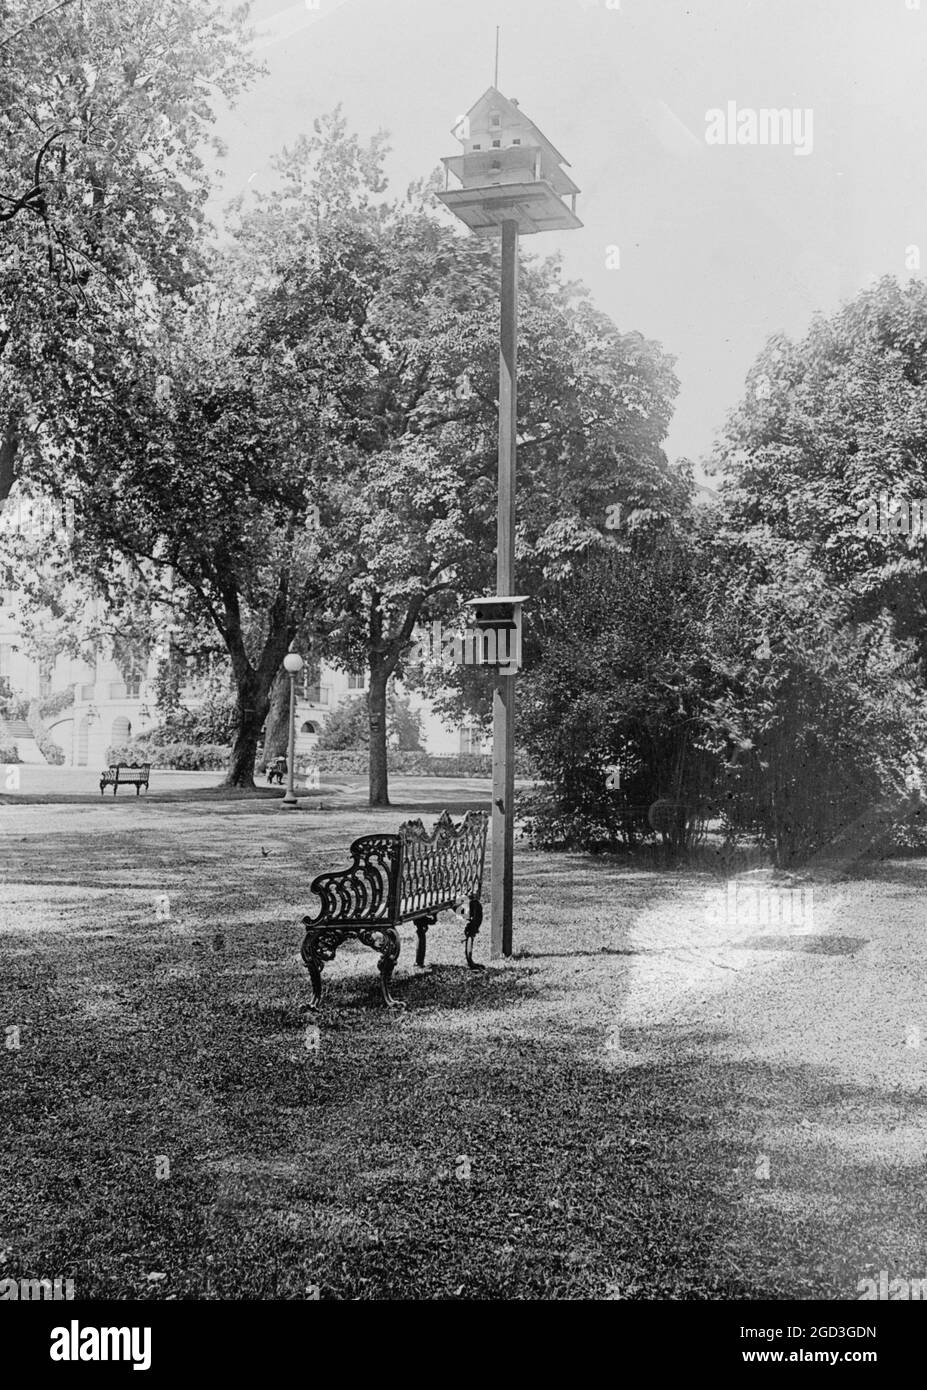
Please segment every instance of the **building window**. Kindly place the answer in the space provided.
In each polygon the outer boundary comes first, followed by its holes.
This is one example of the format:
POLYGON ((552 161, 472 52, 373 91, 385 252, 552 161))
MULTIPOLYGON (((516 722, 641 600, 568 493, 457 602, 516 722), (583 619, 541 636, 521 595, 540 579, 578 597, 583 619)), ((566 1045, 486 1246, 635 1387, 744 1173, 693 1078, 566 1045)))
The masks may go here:
POLYGON ((350 672, 348 675, 348 689, 353 691, 364 690, 366 682, 366 672, 350 672))
POLYGON ((471 726, 462 726, 459 731, 459 753, 464 754, 478 754, 484 752, 484 743, 482 732, 479 728, 471 726))
POLYGON ((472 146, 473 151, 477 151, 481 150, 481 143, 474 143, 472 146))
POLYGON ((497 129, 501 127, 501 114, 497 112, 493 112, 490 116, 490 128, 497 129))
POLYGON ((514 138, 512 141, 513 146, 520 146, 522 142, 520 138, 514 138))

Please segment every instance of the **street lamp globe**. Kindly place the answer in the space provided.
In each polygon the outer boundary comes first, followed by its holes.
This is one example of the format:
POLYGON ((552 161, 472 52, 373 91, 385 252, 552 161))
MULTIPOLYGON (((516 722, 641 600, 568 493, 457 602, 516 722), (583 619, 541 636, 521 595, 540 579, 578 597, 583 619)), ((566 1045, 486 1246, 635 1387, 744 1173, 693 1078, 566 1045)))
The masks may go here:
POLYGON ((284 658, 283 664, 286 671, 292 675, 297 674, 303 667, 303 658, 297 653, 289 653, 284 658))

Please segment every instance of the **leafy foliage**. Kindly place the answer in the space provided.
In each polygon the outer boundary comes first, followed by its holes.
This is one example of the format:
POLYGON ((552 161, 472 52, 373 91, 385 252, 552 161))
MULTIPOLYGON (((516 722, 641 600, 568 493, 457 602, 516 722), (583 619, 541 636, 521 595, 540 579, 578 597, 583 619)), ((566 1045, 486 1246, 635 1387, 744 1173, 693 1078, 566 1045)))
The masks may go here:
POLYGON ((817 317, 802 342, 773 337, 749 374, 744 400, 730 418, 713 463, 725 475, 721 487, 723 522, 740 533, 762 524, 775 536, 803 545, 827 578, 847 587, 853 598, 850 616, 859 620, 873 619, 884 607, 892 611, 900 638, 914 638, 923 657, 927 650, 927 530, 893 528, 885 534, 865 524, 869 508, 883 500, 915 502, 927 496, 927 284, 914 278, 904 288, 889 277, 864 290, 829 319, 817 317))
POLYGON ((17 475, 53 482, 52 496, 67 494, 66 477, 55 472, 48 453, 58 429, 74 425, 74 384, 114 335, 132 338, 144 333, 153 292, 182 295, 202 276, 205 262, 200 234, 208 183, 202 151, 211 142, 216 103, 235 99, 255 71, 243 49, 244 7, 230 12, 212 0, 83 0, 41 8, 28 0, 4 0, 0 10, 0 499, 6 498, 17 475))
POLYGON ((223 770, 227 765, 230 753, 230 745, 196 744, 180 742, 160 742, 141 739, 122 745, 113 745, 107 749, 106 757, 109 763, 139 764, 150 763, 153 767, 192 771, 223 770))
POLYGON ((520 735, 546 785, 519 801, 528 834, 538 845, 614 849, 634 838, 629 808, 645 808, 663 797, 688 809, 670 838, 686 844, 696 834, 720 772, 720 761, 713 747, 705 697, 710 680, 699 613, 700 581, 691 556, 682 548, 635 555, 619 550, 590 553, 547 607, 546 646, 537 666, 519 684, 520 735), (621 765, 621 786, 617 792, 606 787, 605 770, 611 764, 621 765))
MULTIPOLYGON (((325 723, 318 742, 319 749, 333 750, 367 748, 370 739, 369 696, 365 694, 343 699, 325 723)), ((387 742, 405 752, 421 751, 421 716, 412 709, 408 697, 390 691, 387 704, 387 742)))
POLYGON ((740 540, 740 569, 724 564, 709 606, 712 663, 723 680, 711 704, 711 721, 737 754, 729 760, 729 781, 721 809, 732 830, 758 833, 775 851, 778 863, 787 866, 821 853, 872 808, 888 800, 901 804, 912 790, 924 786, 927 702, 912 644, 900 642, 888 615, 863 623, 852 622, 853 597, 831 587, 806 552, 759 532, 740 540))

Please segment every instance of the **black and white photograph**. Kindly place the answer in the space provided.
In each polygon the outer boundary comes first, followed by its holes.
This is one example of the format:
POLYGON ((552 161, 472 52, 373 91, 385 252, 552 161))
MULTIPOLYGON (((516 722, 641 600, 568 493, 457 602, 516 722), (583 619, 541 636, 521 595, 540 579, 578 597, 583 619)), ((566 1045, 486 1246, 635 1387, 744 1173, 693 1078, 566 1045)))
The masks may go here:
POLYGON ((235 1371, 237 1326, 268 1327, 262 1373, 345 1355, 339 1302, 467 1304, 481 1340, 489 1305, 620 1302, 600 1327, 650 1366, 890 1365, 915 1322, 878 1304, 927 1300, 927 2, 884 0, 0 0, 0 1292, 2 1336, 36 1378, 141 1372, 235 1371))

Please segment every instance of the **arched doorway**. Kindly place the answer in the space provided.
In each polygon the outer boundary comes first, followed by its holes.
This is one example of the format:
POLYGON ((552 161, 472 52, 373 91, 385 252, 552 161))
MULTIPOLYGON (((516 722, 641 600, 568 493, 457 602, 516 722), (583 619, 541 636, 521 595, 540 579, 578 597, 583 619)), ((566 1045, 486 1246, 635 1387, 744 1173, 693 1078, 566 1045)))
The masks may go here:
POLYGON ((300 732, 306 735, 317 735, 319 731, 319 727, 311 721, 306 721, 302 724, 300 732))

